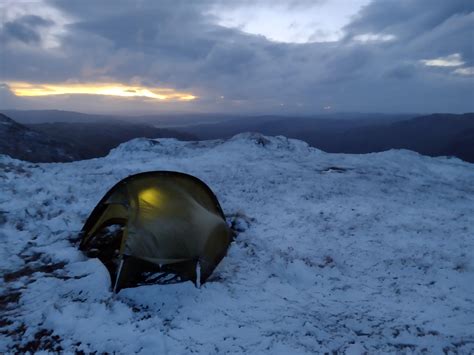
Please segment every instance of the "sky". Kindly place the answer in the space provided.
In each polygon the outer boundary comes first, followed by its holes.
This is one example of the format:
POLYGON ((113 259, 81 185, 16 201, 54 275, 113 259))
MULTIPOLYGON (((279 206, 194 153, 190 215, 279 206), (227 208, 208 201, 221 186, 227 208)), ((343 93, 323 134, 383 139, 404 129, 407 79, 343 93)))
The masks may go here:
POLYGON ((0 4, 0 109, 59 109, 86 112, 136 114, 167 112, 214 112, 239 114, 314 114, 328 112, 380 112, 391 113, 474 112, 474 0, 387 0, 227 1, 219 0, 191 1, 117 0, 113 1, 87 0, 79 1, 57 0, 3 0, 0 4))

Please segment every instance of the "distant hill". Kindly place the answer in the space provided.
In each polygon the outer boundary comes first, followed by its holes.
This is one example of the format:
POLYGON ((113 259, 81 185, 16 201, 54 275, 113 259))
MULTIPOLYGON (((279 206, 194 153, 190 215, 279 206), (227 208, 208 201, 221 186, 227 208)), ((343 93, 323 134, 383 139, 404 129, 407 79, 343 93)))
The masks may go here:
POLYGON ((83 160, 84 159, 99 157, 107 155, 110 150, 120 144, 135 138, 176 138, 180 140, 196 140, 195 136, 191 134, 167 129, 157 128, 150 125, 142 124, 135 124, 116 121, 114 122, 64 123, 60 122, 54 123, 30 124, 30 128, 48 135, 58 140, 68 142, 73 145, 83 160))
POLYGON ((108 154, 110 150, 120 144, 135 138, 176 138, 180 140, 194 140, 197 138, 190 134, 167 129, 163 129, 140 123, 136 124, 117 121, 81 122, 73 122, 69 123, 63 122, 32 124, 20 124, 6 115, 0 113, 0 154, 5 154, 18 159, 34 162, 62 162, 100 157, 108 154))
POLYGON ((469 129, 462 133, 456 136, 456 138, 444 149, 452 155, 464 160, 474 163, 474 129, 469 129))
POLYGON ((435 114, 415 117, 404 115, 353 115, 349 117, 337 115, 310 118, 270 117, 266 116, 252 119, 248 118, 239 122, 237 120, 215 124, 189 126, 181 128, 174 128, 196 135, 201 139, 226 138, 238 133, 249 131, 253 131, 268 135, 283 135, 288 137, 302 140, 319 149, 334 153, 365 153, 378 152, 393 149, 406 149, 430 156, 455 156, 466 161, 474 162, 474 112, 464 114, 435 114))
POLYGON ((43 133, 34 130, 18 123, 7 116, 0 113, 0 154, 8 155, 13 158, 35 162, 63 162, 76 160, 80 158, 80 155, 73 145, 60 141, 54 139, 43 133))
POLYGON ((450 114, 435 114, 413 118, 409 120, 383 125, 360 127, 346 131, 338 140, 338 145, 327 151, 334 152, 359 153, 378 152, 393 149, 409 149, 425 155, 434 156, 455 156, 470 162, 474 162, 474 112, 460 115, 450 114))
POLYGON ((88 114, 70 111, 56 110, 2 110, 3 113, 18 122, 24 124, 30 124, 52 122, 79 122, 83 123, 88 122, 101 122, 114 121, 114 116, 110 115, 88 114))
POLYGON ((403 114, 392 115, 384 114, 343 113, 339 114, 329 114, 310 117, 300 117, 267 115, 263 116, 249 116, 216 123, 188 125, 184 127, 169 127, 180 130, 196 135, 201 139, 206 139, 229 138, 236 134, 251 131, 273 136, 278 135, 282 135, 307 141, 312 140, 316 140, 324 146, 327 139, 329 143, 334 139, 334 135, 356 127, 380 124, 385 124, 407 119, 414 116, 403 114))
POLYGON ((192 125, 204 123, 216 123, 240 118, 243 116, 223 114, 201 114, 193 113, 189 114, 181 113, 162 113, 143 115, 136 115, 132 116, 128 115, 110 114, 89 114, 71 111, 57 110, 10 110, 0 110, 2 112, 16 121, 25 124, 50 123, 76 123, 121 122, 136 123, 152 125, 159 127, 192 125))
POLYGON ((403 114, 391 114, 338 113, 307 117, 296 117, 269 115, 265 116, 208 115, 200 114, 166 114, 130 117, 122 116, 93 115, 65 111, 51 110, 49 111, 8 111, 24 122, 43 122, 26 124, 29 128, 43 133, 56 141, 74 146, 74 153, 82 159, 103 156, 119 144, 138 137, 155 138, 176 138, 182 140, 205 140, 231 137, 236 134, 251 131, 273 136, 281 135, 302 140, 317 148, 328 152, 341 153, 366 153, 377 152, 393 149, 409 149, 425 155, 436 156, 454 156, 469 162, 474 162, 474 114, 436 114, 420 116, 403 114))

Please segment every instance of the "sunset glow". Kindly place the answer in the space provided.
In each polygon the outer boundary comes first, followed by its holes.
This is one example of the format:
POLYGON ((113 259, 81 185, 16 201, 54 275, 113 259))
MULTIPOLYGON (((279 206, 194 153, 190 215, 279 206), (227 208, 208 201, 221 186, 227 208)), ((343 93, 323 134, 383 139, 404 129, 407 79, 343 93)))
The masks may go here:
POLYGON ((146 98, 164 101, 190 101, 196 99, 197 97, 187 92, 181 92, 168 88, 151 88, 139 86, 132 86, 119 83, 76 83, 54 84, 37 84, 25 82, 11 82, 7 83, 11 90, 16 96, 33 97, 41 96, 62 95, 82 94, 99 95, 123 97, 131 97, 146 98))

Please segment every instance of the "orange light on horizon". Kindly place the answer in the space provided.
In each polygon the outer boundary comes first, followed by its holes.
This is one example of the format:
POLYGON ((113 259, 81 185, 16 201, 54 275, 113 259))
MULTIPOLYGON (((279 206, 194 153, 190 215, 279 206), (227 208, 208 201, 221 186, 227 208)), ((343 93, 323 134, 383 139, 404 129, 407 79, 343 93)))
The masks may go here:
POLYGON ((16 96, 31 97, 59 95, 83 94, 90 95, 103 95, 107 96, 147 98, 163 101, 192 101, 198 97, 188 92, 182 92, 168 88, 153 88, 130 85, 126 85, 121 83, 77 83, 49 84, 45 83, 41 84, 37 84, 25 82, 7 82, 10 89, 16 96))

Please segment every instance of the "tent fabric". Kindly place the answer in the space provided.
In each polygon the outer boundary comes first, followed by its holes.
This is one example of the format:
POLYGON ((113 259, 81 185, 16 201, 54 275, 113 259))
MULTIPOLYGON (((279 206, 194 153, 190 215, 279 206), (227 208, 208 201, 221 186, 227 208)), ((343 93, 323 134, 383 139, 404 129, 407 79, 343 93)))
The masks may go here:
POLYGON ((121 181, 111 188, 94 209, 84 225, 82 231, 81 250, 98 252, 99 257, 109 269, 116 290, 133 284, 134 279, 141 271, 158 272, 174 274, 183 281, 191 280, 197 283, 204 283, 225 254, 232 239, 232 233, 225 220, 224 214, 216 197, 207 185, 197 178, 187 174, 167 171, 153 171, 130 176, 121 181), (110 226, 118 226, 120 230, 110 233, 110 226))

